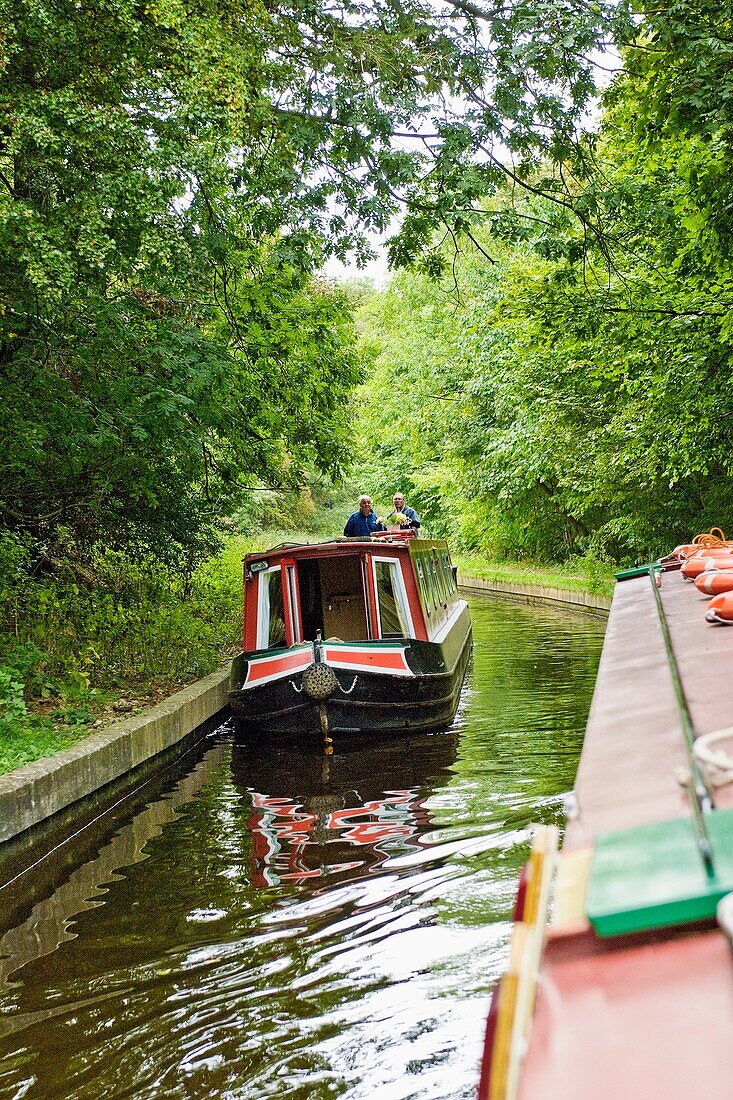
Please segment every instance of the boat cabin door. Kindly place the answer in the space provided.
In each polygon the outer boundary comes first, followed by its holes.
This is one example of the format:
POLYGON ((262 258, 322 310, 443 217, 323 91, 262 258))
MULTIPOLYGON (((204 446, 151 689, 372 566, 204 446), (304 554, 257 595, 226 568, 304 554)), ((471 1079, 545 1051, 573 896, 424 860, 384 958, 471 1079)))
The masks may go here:
POLYGON ((336 559, 320 560, 320 581, 323 616, 323 638, 339 638, 345 641, 367 640, 370 636, 367 623, 362 564, 360 556, 349 557, 343 556, 336 559))

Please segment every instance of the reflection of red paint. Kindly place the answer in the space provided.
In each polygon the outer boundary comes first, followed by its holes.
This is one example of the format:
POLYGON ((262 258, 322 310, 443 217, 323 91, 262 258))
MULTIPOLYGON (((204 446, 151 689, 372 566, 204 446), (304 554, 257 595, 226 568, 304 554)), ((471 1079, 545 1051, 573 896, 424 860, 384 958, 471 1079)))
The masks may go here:
POLYGON ((344 837, 354 844, 367 846, 376 845, 383 841, 411 837, 414 833, 414 828, 407 825, 398 825, 397 823, 381 824, 369 822, 357 825, 345 832, 344 837))
POLYGON ((363 861, 359 861, 345 862, 333 864, 326 867, 318 868, 299 872, 282 874, 278 877, 283 881, 292 881, 299 882, 306 879, 322 877, 328 873, 333 873, 353 869, 363 865, 363 861))
POLYGON ((383 799, 371 801, 358 808, 347 808, 332 813, 328 820, 328 829, 344 829, 343 838, 357 845, 373 846, 391 839, 405 839, 415 834, 417 823, 414 818, 411 799, 413 791, 393 792, 383 799), (354 824, 353 818, 375 817, 377 821, 364 821, 354 824))
MULTIPOLYGON (((374 815, 378 816, 384 813, 392 812, 388 809, 392 806, 402 808, 408 813, 412 808, 413 791, 396 791, 388 793, 383 799, 370 801, 358 807, 348 807, 332 812, 328 818, 328 828, 340 828, 345 824, 350 823, 353 818, 374 815)), ((415 806, 419 804, 416 799, 415 806)))
POLYGON ((383 798, 333 811, 322 821, 302 805, 289 799, 252 792, 253 812, 246 823, 253 840, 253 885, 260 888, 276 885, 281 881, 298 882, 364 866, 369 860, 330 862, 318 860, 319 848, 325 856, 328 845, 342 843, 371 849, 377 859, 371 860, 371 866, 380 866, 389 851, 413 849, 420 844, 418 829, 429 827, 429 818, 413 790, 386 792, 383 798), (309 855, 308 864, 318 862, 320 866, 306 866, 306 848, 309 855))
POLYGON ((317 824, 317 817, 303 810, 301 806, 283 798, 276 798, 253 793, 253 809, 258 812, 253 813, 248 820, 247 825, 253 837, 253 856, 255 864, 253 884, 258 887, 272 886, 284 877, 293 877, 293 871, 299 875, 307 871, 299 859, 302 850, 308 842, 308 835, 317 824))

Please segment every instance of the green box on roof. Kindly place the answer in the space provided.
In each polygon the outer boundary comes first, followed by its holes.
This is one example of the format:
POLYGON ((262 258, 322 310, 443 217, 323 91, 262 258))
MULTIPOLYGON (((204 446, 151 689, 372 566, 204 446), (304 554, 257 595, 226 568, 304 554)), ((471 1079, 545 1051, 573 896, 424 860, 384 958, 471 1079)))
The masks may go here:
POLYGON ((596 840, 586 901, 586 916, 601 937, 688 923, 715 917, 716 906, 721 897, 733 890, 733 810, 711 812, 704 817, 712 854, 714 875, 709 875, 699 849, 693 821, 686 817, 598 835, 596 840))

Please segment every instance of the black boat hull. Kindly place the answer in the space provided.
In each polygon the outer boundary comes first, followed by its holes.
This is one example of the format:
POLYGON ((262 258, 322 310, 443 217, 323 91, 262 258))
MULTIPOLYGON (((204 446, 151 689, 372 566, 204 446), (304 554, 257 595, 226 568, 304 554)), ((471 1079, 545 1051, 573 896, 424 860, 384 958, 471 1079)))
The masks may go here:
POLYGON ((229 701, 238 729, 294 734, 324 733, 390 733, 444 729, 454 720, 471 652, 471 626, 465 605, 442 641, 428 642, 407 638, 399 639, 408 671, 401 674, 329 666, 333 671, 337 686, 325 700, 311 699, 303 688, 303 672, 299 671, 257 686, 242 687, 248 660, 257 655, 244 653, 234 661, 229 701))

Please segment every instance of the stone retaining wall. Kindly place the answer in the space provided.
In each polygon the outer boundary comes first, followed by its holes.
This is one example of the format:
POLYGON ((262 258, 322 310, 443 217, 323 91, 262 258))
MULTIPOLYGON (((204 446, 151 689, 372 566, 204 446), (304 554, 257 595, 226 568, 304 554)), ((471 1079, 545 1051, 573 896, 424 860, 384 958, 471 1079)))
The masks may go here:
POLYGON ((87 738, 70 748, 26 765, 0 777, 0 845, 83 798, 101 789, 177 743, 226 707, 230 667, 228 663, 224 668, 173 695, 139 715, 122 720, 87 738))
POLYGON ((544 601, 561 605, 571 605, 595 614, 607 615, 611 606, 611 598, 601 595, 566 590, 552 587, 512 584, 499 581, 465 577, 459 574, 457 580, 460 587, 485 593, 503 596, 529 603, 544 601))

